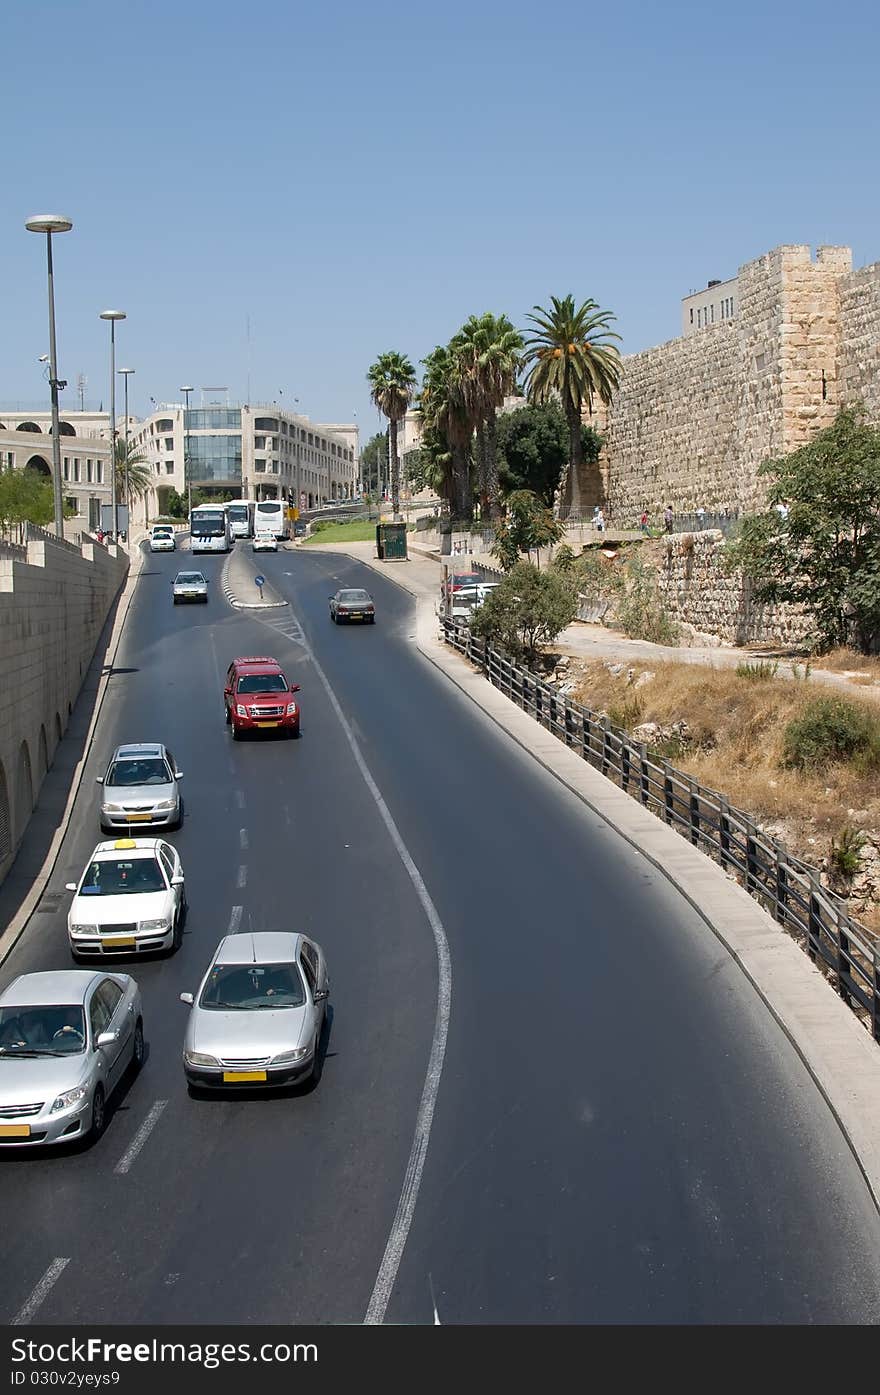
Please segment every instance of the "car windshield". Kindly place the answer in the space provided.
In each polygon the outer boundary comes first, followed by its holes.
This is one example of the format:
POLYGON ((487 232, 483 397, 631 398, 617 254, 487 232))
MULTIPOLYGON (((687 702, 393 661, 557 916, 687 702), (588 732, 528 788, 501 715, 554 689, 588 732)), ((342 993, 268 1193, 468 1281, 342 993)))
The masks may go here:
POLYGON ((172 536, 173 530, 169 527, 153 528, 153 536, 156 538, 172 536))
POLYGON ((238 694, 243 695, 283 692, 287 691, 287 682, 282 674, 269 674, 267 675, 247 675, 240 677, 238 685, 238 694))
POLYGON ((201 573, 189 572, 184 573, 179 573, 176 579, 176 584, 199 584, 204 583, 204 578, 201 573))
POLYGON ((246 521, 248 516, 248 510, 246 505, 229 505, 227 508, 227 514, 230 520, 239 521, 246 521))
POLYGON ((279 513, 281 509, 281 505, 278 503, 265 502, 260 504, 258 513, 266 515, 279 513))
POLYGON ((85 1049, 84 1009, 78 1005, 40 1005, 36 1006, 10 1006, 0 1008, 0 1057, 47 1055, 64 1055, 80 1053, 85 1049))
POLYGON ((171 774, 164 760, 159 758, 117 760, 111 767, 105 781, 106 785, 116 787, 127 787, 145 785, 163 785, 171 783, 171 774))
POLYGON ((250 1010, 302 1007, 305 1002, 304 986, 296 963, 279 964, 217 965, 210 973, 199 1001, 201 1007, 213 1010, 250 1010))
POLYGON ((368 604, 370 601, 370 596, 363 590, 352 589, 339 591, 338 598, 339 602, 349 604, 368 604))
POLYGON ((158 892, 166 889, 166 884, 158 861, 151 856, 128 860, 116 860, 111 858, 93 861, 86 872, 79 890, 80 896, 107 896, 158 892))

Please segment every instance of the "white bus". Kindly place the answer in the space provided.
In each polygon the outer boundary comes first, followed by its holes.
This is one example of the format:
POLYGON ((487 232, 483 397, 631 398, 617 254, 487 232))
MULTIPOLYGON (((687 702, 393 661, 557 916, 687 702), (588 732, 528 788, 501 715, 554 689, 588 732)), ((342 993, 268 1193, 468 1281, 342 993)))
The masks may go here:
POLYGON ((269 532, 280 539, 286 539, 289 535, 289 526, 287 516, 287 502, 282 499, 256 500, 254 507, 254 515, 253 526, 255 535, 260 532, 269 532))
POLYGON ((229 552, 232 538, 228 516, 222 504, 212 505, 208 504, 193 508, 190 514, 190 527, 191 549, 192 553, 221 552, 229 552))
POLYGON ((236 499, 227 502, 224 507, 230 522, 230 528, 233 539, 240 537, 247 538, 252 537, 254 532, 254 501, 245 499, 236 499))

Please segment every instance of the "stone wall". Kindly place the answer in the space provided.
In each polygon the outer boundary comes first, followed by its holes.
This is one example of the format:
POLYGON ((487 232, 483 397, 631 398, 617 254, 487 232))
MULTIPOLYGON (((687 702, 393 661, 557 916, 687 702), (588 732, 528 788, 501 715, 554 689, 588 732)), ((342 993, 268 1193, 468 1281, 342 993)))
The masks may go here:
POLYGON ((651 547, 655 552, 659 547, 658 572, 659 587, 666 608, 674 619, 694 627, 703 634, 714 635, 727 642, 740 645, 763 643, 796 644, 806 639, 810 625, 799 608, 789 605, 765 606, 754 602, 749 584, 741 573, 726 574, 721 564, 722 534, 714 529, 692 534, 676 534, 651 547))
POLYGON ((113 601, 127 573, 128 559, 121 550, 90 543, 77 547, 47 537, 21 547, 0 543, 0 836, 0 882, 8 872, 34 806, 41 785, 62 736, 113 601))
POLYGON ((609 516, 621 527, 632 523, 646 506, 656 521, 668 502, 676 512, 754 510, 766 502, 766 484, 758 469, 763 461, 794 449, 832 419, 840 404, 856 392, 880 404, 880 367, 877 362, 877 335, 880 319, 877 268, 852 273, 849 248, 820 247, 814 261, 807 246, 782 246, 739 269, 737 317, 623 359, 623 378, 608 413, 604 460, 609 516))

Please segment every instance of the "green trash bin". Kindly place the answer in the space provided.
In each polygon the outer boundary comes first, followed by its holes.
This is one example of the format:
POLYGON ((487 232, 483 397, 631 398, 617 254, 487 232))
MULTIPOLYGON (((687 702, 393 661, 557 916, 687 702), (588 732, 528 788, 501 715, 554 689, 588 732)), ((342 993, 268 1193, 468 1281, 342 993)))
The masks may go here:
POLYGON ((377 524, 376 535, 377 555, 380 560, 407 560, 407 546, 406 523, 401 521, 377 524))

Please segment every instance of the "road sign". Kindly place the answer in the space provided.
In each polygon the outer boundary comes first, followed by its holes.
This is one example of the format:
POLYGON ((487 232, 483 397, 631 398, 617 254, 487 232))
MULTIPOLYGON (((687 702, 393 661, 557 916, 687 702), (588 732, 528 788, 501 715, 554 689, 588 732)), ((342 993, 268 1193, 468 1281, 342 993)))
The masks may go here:
POLYGON ((261 575, 257 575, 255 578, 255 584, 259 587, 260 595, 261 601, 263 596, 263 587, 265 584, 265 577, 261 575))

